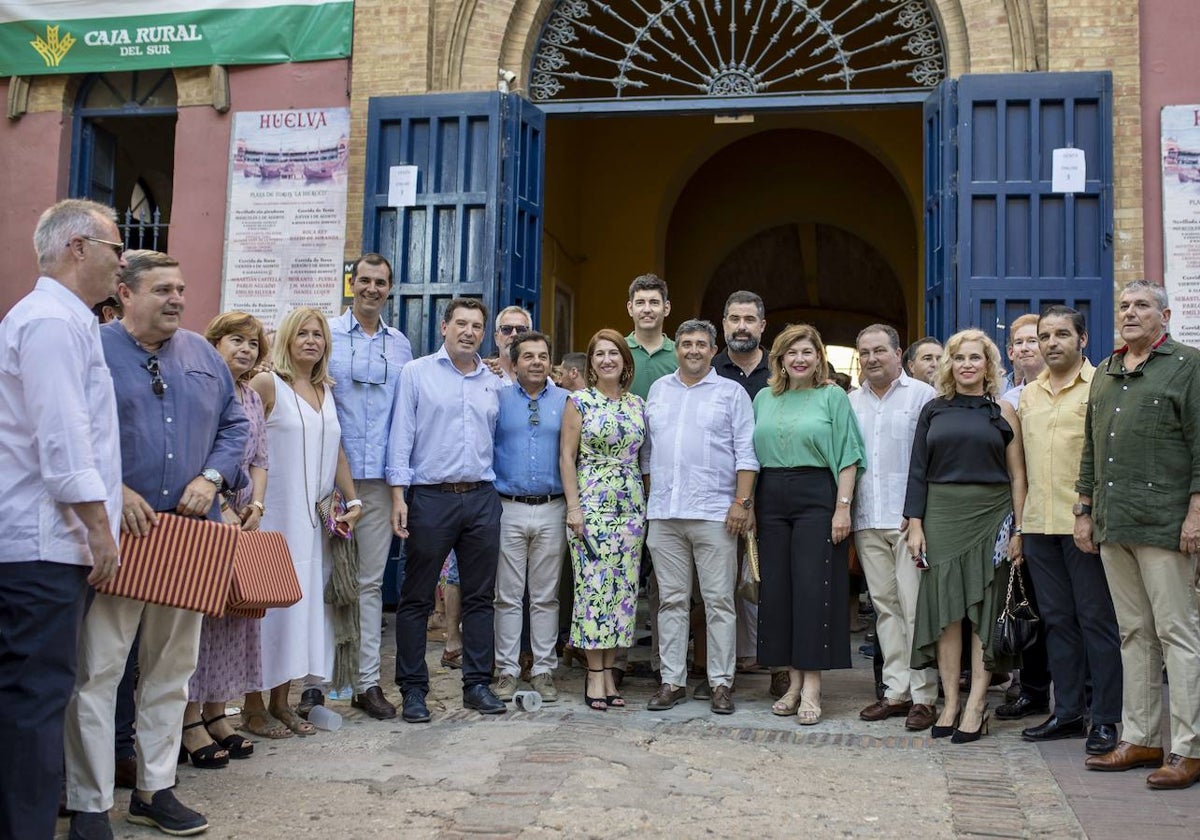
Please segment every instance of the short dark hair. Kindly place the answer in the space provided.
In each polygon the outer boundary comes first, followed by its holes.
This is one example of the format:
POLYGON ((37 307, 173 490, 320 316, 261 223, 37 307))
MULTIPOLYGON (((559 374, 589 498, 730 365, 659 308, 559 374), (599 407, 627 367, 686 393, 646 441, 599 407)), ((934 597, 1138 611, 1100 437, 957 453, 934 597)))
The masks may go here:
POLYGON ((455 310, 462 308, 478 311, 482 314, 485 327, 488 322, 488 310, 485 304, 480 300, 476 298, 466 297, 454 297, 447 305, 442 317, 442 324, 449 324, 455 310))
POLYGON ((165 253, 152 250, 130 250, 123 253, 127 265, 121 270, 119 278, 120 282, 135 292, 139 290, 142 274, 160 268, 178 268, 179 261, 165 253))
POLYGON ((750 291, 740 290, 730 294, 725 303, 722 315, 723 318, 727 316, 731 305, 738 304, 752 304, 756 306, 758 316, 760 320, 765 320, 765 309, 763 299, 757 294, 750 291))
POLYGON ((658 291, 664 303, 668 300, 668 287, 664 280, 652 273, 647 273, 636 277, 630 284, 628 292, 628 298, 631 302, 636 292, 643 291, 658 291))
POLYGON ((1040 332, 1040 321, 1048 317, 1062 317, 1070 320, 1077 334, 1081 337, 1087 336, 1086 320, 1082 314, 1073 308, 1064 305, 1056 304, 1045 307, 1038 318, 1038 327, 1040 332))
POLYGON ((352 263, 350 272, 352 280, 357 274, 357 270, 361 263, 365 263, 373 266, 382 265, 387 268, 389 285, 393 283, 394 279, 394 275, 392 267, 389 261, 384 257, 378 253, 370 252, 360 256, 352 263))
POLYGON ((515 334, 508 350, 511 362, 515 364, 520 354, 520 348, 522 344, 532 342, 541 342, 545 344, 548 352, 551 350, 548 336, 536 331, 531 330, 527 332, 515 334))
POLYGON ((902 364, 906 370, 909 364, 914 360, 921 346, 931 343, 941 346, 942 342, 936 337, 927 335, 913 342, 905 351, 902 357, 902 364))
POLYGON ((712 345, 716 347, 717 335, 715 327, 710 321, 699 319, 689 319, 680 324, 676 332, 674 340, 678 342, 684 334, 701 332, 707 334, 712 345))
POLYGON ((112 295, 97 303, 92 307, 92 311, 103 324, 104 312, 105 307, 112 309, 118 319, 123 316, 123 306, 117 296, 112 295))
POLYGON ((855 341, 856 350, 864 335, 874 332, 879 332, 886 335, 892 350, 900 350, 900 342, 899 335, 896 329, 889 325, 881 323, 876 323, 866 327, 859 332, 855 341))
POLYGON ((565 370, 573 368, 582 372, 586 370, 587 362, 587 356, 584 352, 573 351, 563 355, 561 365, 565 370))

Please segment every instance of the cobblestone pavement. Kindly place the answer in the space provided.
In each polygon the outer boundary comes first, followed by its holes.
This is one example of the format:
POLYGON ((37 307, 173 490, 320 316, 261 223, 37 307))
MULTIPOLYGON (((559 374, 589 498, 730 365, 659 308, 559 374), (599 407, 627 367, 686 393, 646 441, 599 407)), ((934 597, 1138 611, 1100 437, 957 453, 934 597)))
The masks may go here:
MULTIPOLYGON (((180 767, 178 796, 209 817, 208 838, 520 837, 525 838, 691 837, 938 838, 961 837, 1064 838, 1195 838, 1200 790, 1151 795, 1138 775, 1083 773, 1081 741, 1063 742, 1041 749, 1019 740, 1020 723, 993 723, 992 734, 973 745, 952 746, 904 731, 901 718, 875 724, 859 721, 857 711, 873 697, 870 661, 856 657, 855 669, 825 675, 822 723, 808 728, 770 714, 767 675, 738 676, 735 715, 711 716, 707 702, 692 699, 665 713, 643 708, 655 686, 645 679, 626 680, 626 711, 591 712, 582 703, 582 669, 559 668, 560 701, 532 713, 511 710, 503 716, 483 717, 460 707, 460 672, 438 668, 440 645, 430 645, 432 723, 375 722, 345 702, 328 703, 345 717, 340 731, 281 741, 257 740, 255 756, 217 771, 180 767), (1150 829, 1134 830, 1148 810, 1158 815, 1150 829)), ((116 838, 149 838, 162 834, 124 822, 129 792, 119 790, 112 818, 116 838)), ((384 688, 393 699, 398 693, 389 681, 384 688)), ((389 650, 384 673, 394 667, 389 650)))

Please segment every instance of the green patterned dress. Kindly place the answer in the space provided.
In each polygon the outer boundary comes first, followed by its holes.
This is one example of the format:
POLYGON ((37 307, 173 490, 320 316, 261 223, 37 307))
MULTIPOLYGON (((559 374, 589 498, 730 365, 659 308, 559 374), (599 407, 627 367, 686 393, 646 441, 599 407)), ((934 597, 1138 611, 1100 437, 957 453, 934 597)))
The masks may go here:
POLYGON ((604 649, 632 646, 637 596, 639 563, 645 534, 646 514, 644 493, 638 457, 645 436, 644 403, 640 397, 629 393, 614 401, 592 388, 570 396, 582 419, 577 466, 580 503, 584 520, 584 538, 568 533, 575 581, 570 643, 579 649, 604 649))

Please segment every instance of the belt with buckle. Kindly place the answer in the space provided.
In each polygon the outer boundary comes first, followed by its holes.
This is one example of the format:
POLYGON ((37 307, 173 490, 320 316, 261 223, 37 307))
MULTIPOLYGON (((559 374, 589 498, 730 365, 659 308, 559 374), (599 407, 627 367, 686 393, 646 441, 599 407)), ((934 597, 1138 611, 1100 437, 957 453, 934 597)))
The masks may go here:
POLYGON ((489 482, 477 481, 475 482, 452 482, 429 485, 432 489, 444 492, 460 494, 466 493, 485 486, 489 482))
POLYGON ((540 505, 549 503, 564 498, 564 494, 534 495, 512 495, 501 493, 497 494, 503 499, 524 504, 533 505, 540 505))

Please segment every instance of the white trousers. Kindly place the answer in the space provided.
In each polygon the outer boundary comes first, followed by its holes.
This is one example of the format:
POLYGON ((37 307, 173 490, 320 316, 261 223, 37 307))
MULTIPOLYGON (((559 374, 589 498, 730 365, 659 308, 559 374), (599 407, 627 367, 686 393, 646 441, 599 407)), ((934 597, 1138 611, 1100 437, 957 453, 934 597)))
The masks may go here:
POLYGON ((532 675, 550 673, 557 665, 556 646, 559 624, 559 585, 566 542, 565 500, 561 498, 544 504, 531 505, 502 498, 499 560, 496 573, 494 612, 496 667, 501 674, 518 676, 524 597, 527 586, 529 594, 530 641, 533 656, 532 675))
POLYGON ((686 685, 686 664, 694 567, 705 609, 707 637, 707 678, 711 686, 733 686, 736 654, 736 616, 734 593, 737 569, 737 538, 725 530, 724 523, 701 520, 653 519, 648 523, 647 544, 652 554, 659 589, 658 632, 663 683, 678 686, 686 685))
POLYGON ((136 697, 137 788, 151 793, 175 785, 184 709, 188 699, 187 684, 197 664, 202 614, 98 593, 87 612, 80 635, 76 687, 67 709, 65 734, 67 805, 72 811, 105 812, 113 806, 115 762, 114 741, 116 692, 140 623, 139 676, 136 697))
POLYGON ((854 532, 855 545, 867 582, 876 613, 876 632, 883 658, 883 680, 886 686, 886 698, 894 702, 910 701, 920 704, 936 705, 938 690, 937 674, 935 669, 910 669, 910 662, 921 571, 914 564, 907 549, 905 535, 897 529, 866 529, 854 532))
POLYGON ((382 479, 361 479, 355 481, 355 488, 363 504, 362 514, 354 527, 359 555, 360 648, 359 655, 359 675, 356 691, 361 693, 380 684, 382 617, 382 584, 392 540, 391 518, 392 502, 391 487, 382 479))

